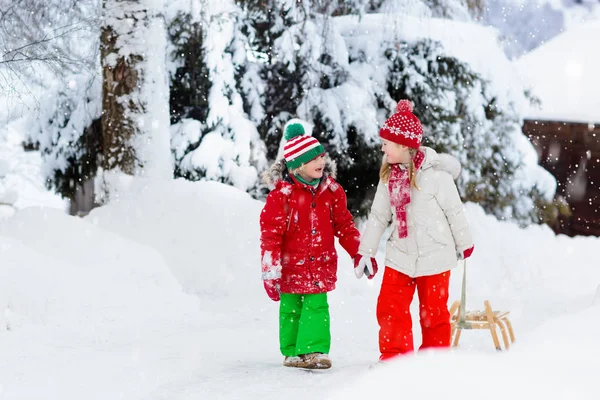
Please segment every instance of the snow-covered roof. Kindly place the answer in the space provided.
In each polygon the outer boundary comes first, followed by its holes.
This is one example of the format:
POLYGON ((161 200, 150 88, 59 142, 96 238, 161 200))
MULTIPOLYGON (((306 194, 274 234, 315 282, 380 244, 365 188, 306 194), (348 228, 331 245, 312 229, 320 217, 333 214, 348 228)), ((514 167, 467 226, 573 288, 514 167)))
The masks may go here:
POLYGON ((600 37, 600 21, 593 21, 571 29, 560 35, 519 59, 516 63, 526 85, 531 87, 534 95, 542 101, 542 108, 532 107, 526 113, 525 118, 590 123, 600 123, 600 52, 597 42, 600 37))

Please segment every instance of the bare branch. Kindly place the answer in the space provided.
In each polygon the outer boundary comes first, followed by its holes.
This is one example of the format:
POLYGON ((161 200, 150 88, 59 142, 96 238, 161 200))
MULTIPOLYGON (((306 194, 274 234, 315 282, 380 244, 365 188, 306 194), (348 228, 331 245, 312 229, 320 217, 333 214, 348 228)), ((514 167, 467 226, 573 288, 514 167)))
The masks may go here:
POLYGON ((18 6, 24 1, 22 0, 11 1, 11 6, 5 11, 4 11, 0 9, 0 20, 4 19, 5 18, 7 14, 9 14, 18 6))
MULTIPOLYGON (((28 43, 18 48, 7 51, 3 54, 9 54, 15 52, 19 52, 29 47, 43 45, 41 44, 47 43, 66 36, 84 28, 73 28, 61 34, 52 37, 48 37, 47 33, 44 37, 33 42, 28 43)), ((76 24, 71 24, 72 27, 76 24)), ((57 28, 60 29, 62 28, 57 28)))
POLYGON ((0 92, 15 93, 17 85, 26 92, 35 92, 27 87, 47 87, 49 73, 53 74, 57 79, 65 81, 71 80, 74 74, 95 72, 99 63, 99 17, 101 10, 99 0, 72 1, 60 0, 0 0, 0 73, 1 77, 0 92))
POLYGON ((53 57, 45 57, 31 56, 25 55, 21 53, 18 53, 14 55, 21 55, 24 57, 20 58, 14 58, 7 60, 0 60, 0 65, 4 64, 15 63, 31 62, 35 61, 50 62, 48 61, 60 62, 59 58, 53 57))

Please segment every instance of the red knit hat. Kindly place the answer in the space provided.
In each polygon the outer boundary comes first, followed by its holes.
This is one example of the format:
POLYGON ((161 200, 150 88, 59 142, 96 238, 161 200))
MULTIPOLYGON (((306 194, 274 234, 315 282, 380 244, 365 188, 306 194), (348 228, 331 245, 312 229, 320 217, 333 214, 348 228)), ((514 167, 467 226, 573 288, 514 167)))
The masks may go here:
POLYGON ((388 118, 380 130, 379 135, 384 139, 412 148, 419 148, 422 140, 423 131, 422 126, 418 118, 412 113, 413 109, 413 103, 408 100, 400 100, 397 105, 395 114, 388 118))

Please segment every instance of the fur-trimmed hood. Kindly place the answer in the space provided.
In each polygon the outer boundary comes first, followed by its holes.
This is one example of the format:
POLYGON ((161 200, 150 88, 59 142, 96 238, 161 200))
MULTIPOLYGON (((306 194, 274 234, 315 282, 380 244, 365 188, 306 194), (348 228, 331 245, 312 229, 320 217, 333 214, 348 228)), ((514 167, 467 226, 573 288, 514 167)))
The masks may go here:
MULTIPOLYGON (((280 159, 273 164, 263 175, 263 181, 270 186, 275 186, 280 181, 292 182, 284 159, 280 159)), ((337 172, 337 166, 334 160, 332 159, 326 153, 325 158, 325 165, 324 167, 322 181, 326 180, 328 176, 336 180, 337 172)))
POLYGON ((425 170, 429 168, 433 168, 437 170, 445 171, 451 174, 454 180, 458 179, 460 175, 461 169, 461 165, 459 161, 453 156, 449 154, 443 153, 438 153, 432 149, 423 145, 421 148, 425 155, 425 158, 421 167, 422 170, 425 170))

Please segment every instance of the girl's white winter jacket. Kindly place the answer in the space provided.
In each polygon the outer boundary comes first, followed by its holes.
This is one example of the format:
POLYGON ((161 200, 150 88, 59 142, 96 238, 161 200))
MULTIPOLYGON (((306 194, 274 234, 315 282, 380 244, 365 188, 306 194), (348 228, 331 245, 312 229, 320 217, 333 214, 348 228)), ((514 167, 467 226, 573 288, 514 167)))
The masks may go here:
POLYGON ((410 192, 411 200, 406 209, 407 215, 408 236, 401 240, 398 234, 396 212, 391 205, 387 184, 379 182, 372 206, 366 229, 361 240, 359 251, 363 256, 375 257, 381 237, 388 226, 392 225, 387 241, 385 265, 412 277, 434 275, 450 270, 456 266, 458 259, 457 255, 474 245, 472 240, 462 203, 454 181, 459 175, 461 167, 457 159, 447 154, 439 154, 427 147, 420 147, 426 156, 416 175, 416 182, 418 189, 413 187, 410 192))

